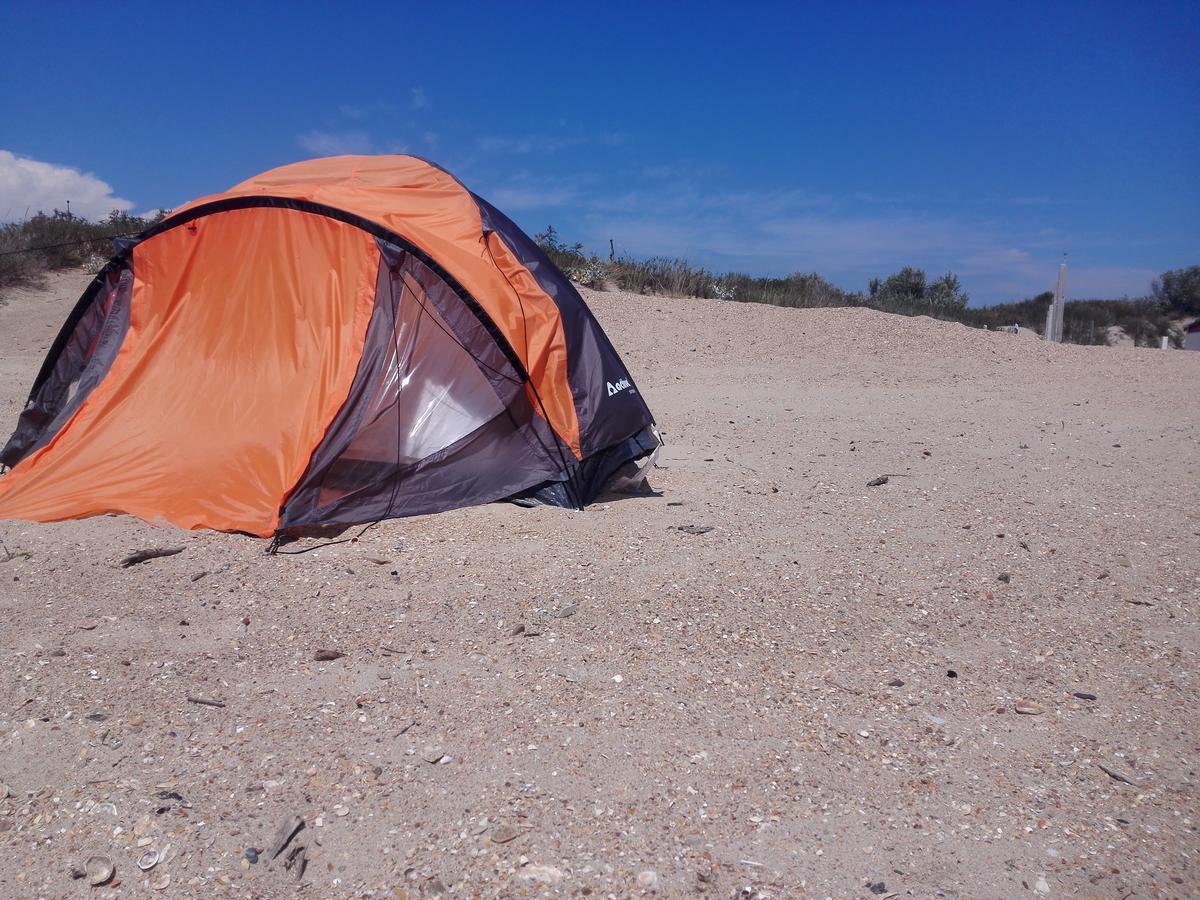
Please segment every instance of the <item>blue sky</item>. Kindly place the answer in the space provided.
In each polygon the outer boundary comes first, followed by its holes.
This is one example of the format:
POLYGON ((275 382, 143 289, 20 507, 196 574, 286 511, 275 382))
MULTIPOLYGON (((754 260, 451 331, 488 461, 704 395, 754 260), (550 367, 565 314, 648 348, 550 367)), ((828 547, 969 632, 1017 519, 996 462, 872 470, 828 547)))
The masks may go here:
POLYGON ((679 255, 712 268, 766 274, 813 270, 852 290, 907 264, 958 273, 975 303, 998 302, 1051 289, 1062 253, 1069 254, 1068 292, 1073 297, 1144 294, 1154 273, 1200 261, 1200 3, 969 4, 420 4, 69 4, 8 2, 0 9, 0 219, 20 219, 28 207, 63 205, 93 215, 113 206, 143 211, 219 191, 263 169, 310 156, 349 152, 410 152, 436 159, 534 233, 552 222, 564 238, 639 255, 679 255))

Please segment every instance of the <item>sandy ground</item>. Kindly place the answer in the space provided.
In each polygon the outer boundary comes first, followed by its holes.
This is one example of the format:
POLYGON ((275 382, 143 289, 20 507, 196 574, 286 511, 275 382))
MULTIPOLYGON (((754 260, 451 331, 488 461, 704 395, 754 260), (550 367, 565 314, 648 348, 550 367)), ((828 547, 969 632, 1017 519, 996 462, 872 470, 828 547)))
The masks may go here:
MULTIPOLYGON (((55 525, 0 522, 0 686, 0 894, 7 897, 118 896, 284 897, 567 896, 855 897, 1194 896, 1200 892, 1197 828, 1197 593, 1200 586, 1200 354, 1061 346, 860 310, 797 311, 721 302, 588 293, 588 298, 638 380, 668 440, 653 481, 661 496, 618 499, 579 513, 498 505, 379 525, 360 540, 297 556, 264 556, 264 543, 237 536, 164 530, 115 516, 55 525), (95 854, 113 860, 115 881, 95 889, 70 874, 95 854), (268 852, 279 825, 294 814, 306 825, 273 863, 268 852), (118 561, 135 549, 177 546, 184 552, 123 570, 118 561), (151 849, 161 860, 144 874, 136 861, 151 849)), ((6 433, 54 334, 86 279, 72 272, 0 306, 0 414, 6 433)))

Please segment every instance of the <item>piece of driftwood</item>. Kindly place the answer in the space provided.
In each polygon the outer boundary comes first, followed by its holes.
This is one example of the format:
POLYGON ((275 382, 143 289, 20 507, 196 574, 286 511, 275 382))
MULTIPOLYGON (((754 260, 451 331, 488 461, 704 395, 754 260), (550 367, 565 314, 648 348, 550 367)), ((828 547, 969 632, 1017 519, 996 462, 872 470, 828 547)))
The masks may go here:
POLYGON ((121 568, 127 568, 153 559, 171 556, 182 553, 185 548, 181 546, 170 548, 153 548, 137 551, 127 556, 121 560, 121 568))
POLYGON ((223 701, 202 697, 190 695, 186 697, 187 701, 196 704, 218 708, 225 708, 226 703, 223 701))
POLYGON ((303 818, 297 815, 292 815, 283 821, 277 831, 270 852, 271 859, 276 859, 293 839, 305 826, 303 818))

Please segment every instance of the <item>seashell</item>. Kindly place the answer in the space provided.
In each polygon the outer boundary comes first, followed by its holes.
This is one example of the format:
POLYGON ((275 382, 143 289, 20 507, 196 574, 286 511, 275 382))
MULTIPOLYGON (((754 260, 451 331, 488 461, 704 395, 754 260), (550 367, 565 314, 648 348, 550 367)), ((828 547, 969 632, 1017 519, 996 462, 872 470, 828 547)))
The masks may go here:
POLYGON ((115 873, 115 867, 112 861, 106 857, 94 856, 88 859, 86 863, 86 872, 89 882, 93 886, 99 886, 105 884, 111 880, 115 873))

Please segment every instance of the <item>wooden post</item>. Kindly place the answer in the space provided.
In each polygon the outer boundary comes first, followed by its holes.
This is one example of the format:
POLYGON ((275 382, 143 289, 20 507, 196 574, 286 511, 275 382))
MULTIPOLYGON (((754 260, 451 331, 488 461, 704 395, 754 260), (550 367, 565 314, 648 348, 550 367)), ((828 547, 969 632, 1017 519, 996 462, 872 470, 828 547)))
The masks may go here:
POLYGON ((1061 342, 1063 335, 1063 321, 1065 301, 1064 295, 1065 291, 1066 262, 1060 264, 1057 284, 1053 300, 1047 312, 1046 328, 1044 334, 1044 340, 1056 342, 1061 342))

